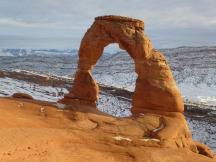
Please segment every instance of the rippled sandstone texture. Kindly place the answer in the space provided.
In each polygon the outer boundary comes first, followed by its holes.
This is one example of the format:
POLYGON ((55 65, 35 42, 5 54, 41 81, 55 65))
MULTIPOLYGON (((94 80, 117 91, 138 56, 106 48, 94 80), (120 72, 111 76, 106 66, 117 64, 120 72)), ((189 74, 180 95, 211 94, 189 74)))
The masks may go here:
POLYGON ((156 111, 152 112, 145 112, 145 115, 127 118, 116 118, 99 112, 96 108, 88 105, 72 104, 60 109, 56 103, 51 103, 25 99, 5 98, 0 98, 0 141, 1 145, 0 150, 0 161, 3 162, 216 162, 213 153, 204 145, 193 142, 183 114, 178 112, 173 113, 169 112, 157 114, 156 111))
POLYGON ((100 17, 96 17, 94 22, 85 34, 80 46, 79 53, 78 69, 75 76, 74 84, 69 94, 66 95, 60 102, 67 104, 73 103, 75 101, 89 103, 93 103, 97 102, 99 89, 97 83, 92 77, 91 71, 102 54, 104 47, 112 43, 118 43, 120 48, 126 50, 134 61, 135 66, 135 70, 138 76, 136 82, 136 86, 133 98, 132 99, 132 110, 133 114, 140 113, 147 109, 154 110, 159 110, 169 112, 183 112, 184 110, 182 97, 177 87, 171 71, 163 55, 159 52, 153 49, 151 42, 144 32, 144 23, 143 21, 126 17, 114 16, 102 16, 100 17))

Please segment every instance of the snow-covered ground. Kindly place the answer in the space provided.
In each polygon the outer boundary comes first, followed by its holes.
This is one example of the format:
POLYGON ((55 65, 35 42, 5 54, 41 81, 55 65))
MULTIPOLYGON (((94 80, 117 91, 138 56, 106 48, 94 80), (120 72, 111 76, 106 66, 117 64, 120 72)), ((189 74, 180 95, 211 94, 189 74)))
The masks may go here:
MULTIPOLYGON (((34 99, 38 100, 45 101, 55 102, 64 97, 63 96, 63 95, 68 93, 68 91, 66 88, 58 87, 46 86, 42 86, 38 84, 33 83, 6 77, 4 78, 0 78, 0 96, 11 96, 15 93, 25 93, 31 95, 34 99)), ((112 95, 105 92, 100 92, 100 97, 97 103, 97 107, 102 111, 108 113, 108 114, 120 117, 130 116, 131 114, 130 110, 131 106, 130 102, 125 100, 121 100, 117 97, 112 95)))
MULTIPOLYGON (((13 79, 5 77, 6 78, 0 78, 0 96, 10 96, 14 93, 20 92, 29 94, 35 99, 39 100, 55 102, 63 97, 63 93, 64 94, 68 93, 68 89, 60 87, 42 86, 34 83, 13 79)), ((196 113, 195 115, 186 112, 186 117, 189 123, 189 125, 192 131, 193 137, 196 140, 206 144, 212 148, 216 151, 216 126, 215 122, 216 122, 215 118, 216 112, 211 110, 207 115, 203 114, 196 113)), ((131 114, 130 110, 131 106, 131 102, 128 100, 123 100, 118 97, 111 94, 105 92, 101 92, 99 100, 97 106, 100 110, 109 114, 120 117, 130 116, 131 114)))
POLYGON ((130 112, 131 106, 131 102, 123 100, 118 99, 117 97, 107 93, 103 93, 103 91, 100 95, 99 99, 97 103, 97 108, 103 112, 107 113, 111 115, 114 115, 118 117, 126 117, 131 115, 131 110, 130 112))
MULTIPOLYGON (((173 71, 174 77, 181 92, 184 97, 186 102, 203 104, 216 105, 216 47, 179 47, 181 48, 165 49, 160 49, 165 55, 173 71)), ((67 77, 73 77, 77 67, 77 61, 78 59, 77 50, 69 49, 62 50, 52 49, 0 49, 0 69, 11 70, 16 70, 18 69, 30 71, 34 71, 41 74, 49 74, 67 77)), ((121 51, 113 54, 106 53, 99 59, 97 64, 93 71, 93 77, 100 83, 104 85, 117 87, 126 89, 130 91, 134 91, 135 85, 135 81, 137 76, 134 70, 134 66, 133 61, 125 51, 121 51)))
POLYGON ((205 144, 212 148, 216 153, 216 123, 215 125, 216 120, 214 120, 210 122, 209 122, 208 118, 207 120, 203 120, 202 117, 197 117, 196 119, 188 117, 187 119, 189 126, 190 127, 192 131, 193 139, 197 141, 200 141, 205 144))
MULTIPOLYGON (((216 102, 216 47, 180 47, 182 48, 166 49, 159 50, 164 53, 172 69, 174 77, 181 92, 185 99, 186 103, 196 104, 198 108, 202 109, 206 108, 205 105, 209 105, 206 107, 212 109, 204 114, 200 113, 192 114, 186 111, 186 116, 193 133, 193 138, 207 144, 216 151, 216 128, 215 130, 216 116, 215 110, 216 102), (202 106, 198 107, 200 103, 202 106)), ((43 49, 44 50, 5 49, 0 51, 0 70, 2 69, 12 71, 22 70, 31 71, 39 74, 61 76, 65 78, 72 78, 76 70, 78 57, 77 55, 77 50, 57 50, 53 49, 49 50, 43 49)), ((134 66, 133 62, 127 53, 122 51, 115 53, 102 55, 93 71, 93 77, 100 83, 104 85, 122 88, 133 91, 135 86, 135 81, 137 76, 134 71, 134 66)), ((30 94, 36 99, 50 101, 56 101, 62 97, 62 92, 67 94, 67 90, 64 88, 42 86, 35 84, 8 78, 0 78, 0 94, 3 96, 11 95, 16 92, 22 92, 30 94)), ((126 116, 130 115, 130 102, 126 100, 122 100, 117 97, 101 91, 99 102, 98 100, 98 108, 103 111, 116 116, 126 116)))
POLYGON ((198 103, 203 104, 216 106, 216 88, 215 86, 211 87, 206 85, 207 84, 200 84, 195 87, 190 83, 183 83, 179 85, 180 90, 184 97, 186 101, 187 102, 198 103))
POLYGON ((5 77, 7 78, 0 78, 0 96, 10 96, 15 93, 25 93, 30 95, 33 96, 34 99, 48 101, 55 102, 60 98, 64 96, 60 96, 60 94, 69 92, 64 88, 59 88, 48 86, 40 86, 36 84, 19 80, 17 80, 9 78, 5 77))
MULTIPOLYGON (((173 71, 174 77, 181 92, 184 97, 186 102, 199 103, 203 104, 216 105, 216 47, 179 47, 181 48, 165 49, 160 49, 165 55, 173 71)), ((34 71, 41 74, 49 74, 67 77, 72 77, 76 70, 78 57, 77 50, 69 49, 62 50, 52 49, 0 49, 0 69, 11 70, 16 70, 18 69, 30 71, 34 71)), ((100 83, 104 85, 117 87, 126 89, 130 91, 134 91, 135 85, 135 81, 137 76, 134 70, 134 66, 133 61, 125 51, 121 51, 113 54, 106 53, 99 59, 97 64, 93 71, 94 78, 100 83)))

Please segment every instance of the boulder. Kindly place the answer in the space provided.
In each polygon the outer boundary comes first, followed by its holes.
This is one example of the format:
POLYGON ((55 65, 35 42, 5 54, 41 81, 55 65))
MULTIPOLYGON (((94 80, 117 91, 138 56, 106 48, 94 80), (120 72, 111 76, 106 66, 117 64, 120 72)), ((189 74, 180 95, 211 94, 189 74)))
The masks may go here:
POLYGON ((15 93, 11 96, 14 98, 18 98, 27 99, 33 100, 33 97, 31 95, 23 93, 15 93))

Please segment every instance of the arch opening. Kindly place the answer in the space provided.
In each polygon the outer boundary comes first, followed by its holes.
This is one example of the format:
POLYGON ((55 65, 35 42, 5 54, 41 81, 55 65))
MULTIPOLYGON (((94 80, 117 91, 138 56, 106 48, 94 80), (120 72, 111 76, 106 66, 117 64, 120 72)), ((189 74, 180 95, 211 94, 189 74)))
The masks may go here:
POLYGON ((92 71, 93 78, 95 79, 100 86, 100 88, 97 102, 96 103, 98 109, 104 112, 114 116, 122 117, 131 116, 131 105, 132 95, 134 91, 137 74, 135 73, 135 69, 134 62, 129 55, 126 50, 120 49, 118 43, 113 43, 106 46, 103 53, 97 62, 95 66, 92 71))

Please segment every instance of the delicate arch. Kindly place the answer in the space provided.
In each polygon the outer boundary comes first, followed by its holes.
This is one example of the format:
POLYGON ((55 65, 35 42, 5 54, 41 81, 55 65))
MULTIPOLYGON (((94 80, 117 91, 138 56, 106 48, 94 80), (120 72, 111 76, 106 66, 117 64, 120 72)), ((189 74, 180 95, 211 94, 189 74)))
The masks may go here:
POLYGON ((99 89, 97 84, 92 77, 91 72, 92 69, 95 65, 102 54, 105 46, 109 45, 111 43, 118 43, 120 48, 125 49, 134 61, 135 65, 135 70, 138 76, 136 82, 136 86, 132 102, 132 112, 135 113, 141 112, 147 109, 157 109, 155 110, 182 112, 183 110, 183 101, 172 75, 171 71, 164 57, 160 52, 153 50, 151 42, 144 33, 144 23, 140 20, 125 17, 115 16, 104 16, 100 17, 96 17, 94 22, 82 39, 79 51, 79 56, 78 69, 75 75, 74 84, 69 94, 67 94, 61 102, 68 104, 74 101, 74 99, 91 103, 95 103, 98 98, 99 89))

